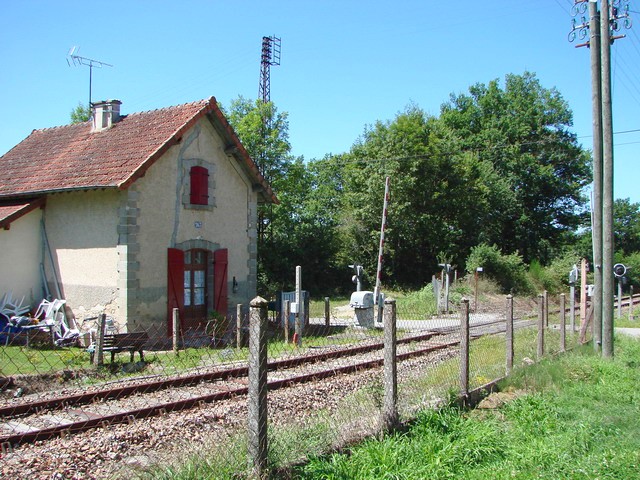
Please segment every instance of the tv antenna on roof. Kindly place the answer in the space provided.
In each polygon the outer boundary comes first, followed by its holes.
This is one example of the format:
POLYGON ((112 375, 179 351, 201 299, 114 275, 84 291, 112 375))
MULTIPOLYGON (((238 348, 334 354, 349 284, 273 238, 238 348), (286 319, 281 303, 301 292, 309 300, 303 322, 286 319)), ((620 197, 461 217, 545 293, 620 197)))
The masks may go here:
POLYGON ((89 66, 90 71, 89 82, 89 110, 92 106, 92 71, 93 67, 103 68, 104 66, 113 67, 113 65, 103 62, 79 56, 78 54, 79 50, 79 47, 75 46, 70 49, 68 55, 67 62, 69 66, 89 66))

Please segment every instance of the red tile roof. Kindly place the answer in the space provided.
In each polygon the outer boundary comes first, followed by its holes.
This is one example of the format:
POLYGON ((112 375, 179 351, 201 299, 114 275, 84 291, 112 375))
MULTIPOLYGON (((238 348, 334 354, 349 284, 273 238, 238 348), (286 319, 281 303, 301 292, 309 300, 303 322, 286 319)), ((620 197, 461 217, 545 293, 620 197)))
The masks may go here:
POLYGON ((11 223, 19 218, 44 204, 44 199, 39 199, 29 202, 15 203, 7 205, 0 205, 0 228, 8 229, 11 223))
POLYGON ((145 172, 166 151, 181 140, 183 134, 201 118, 208 114, 229 147, 234 147, 241 163, 254 182, 262 188, 263 196, 267 202, 277 202, 275 195, 240 142, 217 105, 215 97, 208 99, 167 108, 124 116, 108 130, 92 133, 90 122, 38 130, 34 130, 28 137, 0 158, 0 198, 17 198, 64 191, 109 188, 125 189, 145 172))

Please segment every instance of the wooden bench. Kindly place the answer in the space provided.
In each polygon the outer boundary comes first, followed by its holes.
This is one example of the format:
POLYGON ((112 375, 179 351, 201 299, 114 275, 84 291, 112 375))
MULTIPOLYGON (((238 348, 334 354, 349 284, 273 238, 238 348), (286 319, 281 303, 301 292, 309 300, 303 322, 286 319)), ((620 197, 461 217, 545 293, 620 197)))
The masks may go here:
MULTIPOLYGON (((113 334, 105 334, 102 351, 105 352, 109 351, 111 354, 111 361, 113 364, 116 352, 129 351, 131 356, 131 362, 133 362, 135 352, 139 352, 140 360, 144 362, 143 349, 149 338, 148 333, 146 332, 131 332, 133 333, 113 334)), ((93 360, 95 353, 95 349, 91 354, 91 361, 93 364, 93 360)))

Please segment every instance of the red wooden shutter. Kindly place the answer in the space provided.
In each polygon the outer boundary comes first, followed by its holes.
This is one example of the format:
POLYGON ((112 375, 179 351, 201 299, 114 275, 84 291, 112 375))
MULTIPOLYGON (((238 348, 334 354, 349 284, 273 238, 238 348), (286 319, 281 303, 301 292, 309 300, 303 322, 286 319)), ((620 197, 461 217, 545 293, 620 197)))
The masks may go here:
POLYGON ((227 276, 228 254, 228 249, 219 249, 214 252, 214 307, 216 312, 226 317, 227 313, 228 305, 227 276))
POLYGON ((208 205, 208 171, 206 168, 199 166, 195 166, 190 169, 190 203, 197 205, 208 205))
POLYGON ((168 248, 168 260, 167 303, 168 313, 167 317, 168 323, 167 331, 169 336, 173 335, 173 309, 178 307, 181 320, 184 312, 184 252, 178 249, 168 248))

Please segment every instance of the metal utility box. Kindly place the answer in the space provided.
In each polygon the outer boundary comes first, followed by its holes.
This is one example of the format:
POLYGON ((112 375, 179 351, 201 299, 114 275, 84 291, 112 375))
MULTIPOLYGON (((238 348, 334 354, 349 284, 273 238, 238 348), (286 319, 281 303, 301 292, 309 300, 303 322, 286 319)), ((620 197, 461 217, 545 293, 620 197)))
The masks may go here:
POLYGON ((298 305, 294 308, 295 300, 295 291, 291 292, 283 292, 282 290, 276 298, 277 323, 284 326, 283 313, 284 304, 287 299, 290 303, 290 315, 288 321, 290 328, 295 327, 295 316, 297 312, 293 310, 297 308, 299 312, 301 306, 304 306, 304 313, 303 326, 306 327, 309 325, 309 315, 310 295, 309 291, 303 291, 301 293, 302 298, 301 299, 303 305, 298 305))
POLYGON ((350 300, 350 305, 352 308, 359 309, 373 308, 374 304, 374 296, 373 292, 369 291, 358 291, 352 293, 350 300))
POLYGON ((366 328, 375 328, 374 311, 374 294, 370 291, 358 291, 351 294, 350 305, 354 310, 354 318, 356 325, 366 328))

